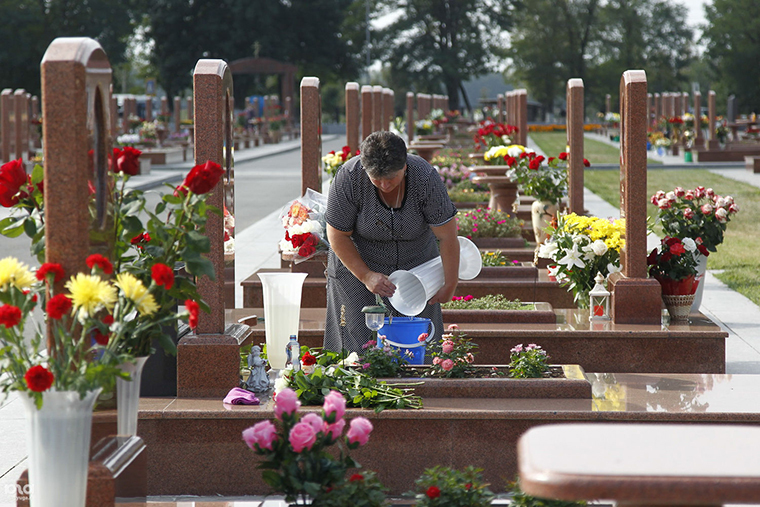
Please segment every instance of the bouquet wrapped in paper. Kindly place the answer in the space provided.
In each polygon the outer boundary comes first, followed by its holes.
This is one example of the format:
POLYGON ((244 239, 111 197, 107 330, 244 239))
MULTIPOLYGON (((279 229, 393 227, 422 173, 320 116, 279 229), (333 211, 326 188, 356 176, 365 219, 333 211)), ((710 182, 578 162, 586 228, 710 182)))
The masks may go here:
POLYGON ((292 254, 295 264, 311 258, 319 251, 326 251, 330 248, 327 241, 325 215, 327 207, 327 197, 311 189, 307 189, 305 195, 289 203, 283 210, 280 218, 285 229, 285 238, 280 241, 280 248, 283 254, 292 254))

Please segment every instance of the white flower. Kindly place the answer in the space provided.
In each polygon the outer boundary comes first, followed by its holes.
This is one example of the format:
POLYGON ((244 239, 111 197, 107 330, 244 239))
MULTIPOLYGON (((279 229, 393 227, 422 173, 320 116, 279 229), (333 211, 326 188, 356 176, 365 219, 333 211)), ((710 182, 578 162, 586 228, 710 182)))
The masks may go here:
POLYGON ((575 266, 580 268, 584 268, 585 264, 582 259, 580 253, 577 248, 577 244, 574 244, 572 250, 568 251, 564 257, 558 260, 557 259, 558 264, 562 264, 566 266, 569 271, 575 266))
POLYGON ((728 203, 726 199, 722 197, 720 197, 715 200, 715 206, 720 208, 727 207, 728 205, 728 203))
POLYGON ((620 265, 618 260, 618 264, 610 263, 608 263, 607 268, 609 274, 620 272, 622 269, 620 265))
POLYGON ((715 211, 715 216, 718 221, 718 222, 723 223, 727 222, 728 213, 725 208, 720 208, 715 211))
POLYGON ((284 239, 280 240, 279 245, 280 250, 284 253, 292 253, 296 251, 296 250, 291 242, 284 239))
POLYGON ((234 238, 231 238, 224 242, 224 253, 227 254, 231 254, 235 252, 235 243, 234 238))
POLYGON ((519 157, 521 153, 527 151, 526 148, 520 145, 511 145, 510 147, 509 145, 507 152, 510 157, 514 157, 515 158, 519 157))
POLYGON ((351 352, 345 359, 337 363, 338 365, 343 366, 354 366, 358 364, 359 358, 358 354, 355 352, 351 352))
POLYGON ((275 380, 274 385, 274 390, 275 394, 279 393, 280 392, 284 389, 288 387, 289 387, 289 381, 287 377, 281 376, 275 380))
POLYGON ((593 242, 590 247, 596 256, 603 256, 608 250, 607 246, 603 240, 600 239, 593 242))
POLYGON ((542 243, 539 247, 538 253, 538 257, 541 258, 553 259, 555 254, 559 249, 557 244, 552 241, 547 241, 549 242, 542 243))
POLYGON ((696 242, 691 238, 687 237, 683 239, 682 240, 682 245, 683 243, 685 249, 690 252, 694 252, 697 248, 696 242))

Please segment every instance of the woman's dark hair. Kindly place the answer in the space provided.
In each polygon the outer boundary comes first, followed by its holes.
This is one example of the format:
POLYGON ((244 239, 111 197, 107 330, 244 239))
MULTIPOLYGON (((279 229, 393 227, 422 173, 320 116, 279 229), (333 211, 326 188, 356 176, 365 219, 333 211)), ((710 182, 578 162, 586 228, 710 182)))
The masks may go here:
POLYGON ((394 174, 403 169, 407 161, 407 149, 404 140, 400 137, 388 131, 379 131, 371 134, 361 143, 361 163, 366 172, 373 178, 385 178, 394 174))

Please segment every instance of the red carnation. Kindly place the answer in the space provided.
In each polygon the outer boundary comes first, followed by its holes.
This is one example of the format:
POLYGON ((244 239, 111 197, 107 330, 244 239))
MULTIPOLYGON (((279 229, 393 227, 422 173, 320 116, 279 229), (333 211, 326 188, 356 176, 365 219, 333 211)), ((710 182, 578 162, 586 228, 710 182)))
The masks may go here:
POLYGON ((185 306, 189 313, 189 325, 191 329, 195 329, 197 327, 198 321, 199 307, 198 303, 191 299, 185 300, 185 306))
POLYGON ((87 257, 86 262, 87 266, 92 269, 96 266, 106 274, 111 274, 113 271, 113 267, 111 263, 107 258, 100 254, 93 254, 87 257))
POLYGON ((567 152, 561 152, 558 156, 559 159, 564 161, 567 160, 568 154, 567 152))
POLYGON ((7 163, 0 166, 0 204, 4 207, 11 207, 15 205, 19 202, 19 198, 26 198, 28 194, 20 189, 27 184, 28 178, 22 161, 19 159, 7 163))
POLYGON ((61 319, 65 314, 71 310, 72 306, 72 302, 70 298, 63 294, 57 294, 48 300, 46 310, 49 317, 55 320, 61 319))
POLYGON ((426 490, 426 495, 427 497, 432 499, 440 497, 440 489, 436 486, 431 486, 426 490))
POLYGON ((350 482, 361 481, 364 479, 364 476, 361 474, 356 473, 358 474, 353 474, 349 479, 350 482))
POLYGON ((197 165, 191 169, 180 187, 185 187, 196 194, 204 194, 210 192, 218 183, 224 172, 223 168, 218 164, 212 161, 207 161, 205 164, 197 165))
POLYGON ((4 325, 7 329, 15 326, 21 321, 22 316, 21 311, 18 307, 12 305, 4 304, 0 309, 0 325, 4 325))
MULTIPOLYGON (((107 332, 105 333, 101 332, 99 328, 96 328, 93 332, 93 338, 98 345, 105 346, 108 344, 110 337, 111 333, 107 332)), ((111 323, 112 325, 114 321, 113 315, 108 314, 102 318, 102 322, 106 327, 110 327, 111 323)))
POLYGON ((27 385, 30 390, 36 392, 44 392, 52 386, 54 379, 54 375, 40 364, 29 369, 24 376, 27 385))
POLYGON ((41 281, 48 279, 48 275, 53 275, 53 282, 57 282, 63 279, 65 275, 63 268, 60 264, 56 263, 43 263, 37 271, 36 274, 36 278, 41 281))
POLYGON ((157 263, 152 266, 151 273, 152 278, 155 283, 160 286, 165 286, 166 290, 170 290, 172 288, 174 281, 174 274, 172 269, 168 266, 161 263, 157 263))

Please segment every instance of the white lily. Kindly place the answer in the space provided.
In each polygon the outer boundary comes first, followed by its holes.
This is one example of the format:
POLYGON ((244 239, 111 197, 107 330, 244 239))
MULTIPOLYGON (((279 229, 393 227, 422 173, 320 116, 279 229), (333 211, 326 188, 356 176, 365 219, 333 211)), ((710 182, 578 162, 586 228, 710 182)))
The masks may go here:
POLYGON ((581 252, 579 252, 577 244, 574 244, 572 250, 569 250, 564 257, 558 260, 558 264, 562 264, 566 266, 569 271, 575 266, 583 269, 586 265, 582 258, 581 252))
POLYGON ((553 259, 555 254, 559 249, 558 245, 552 241, 548 241, 541 244, 538 251, 538 257, 541 258, 553 259))

